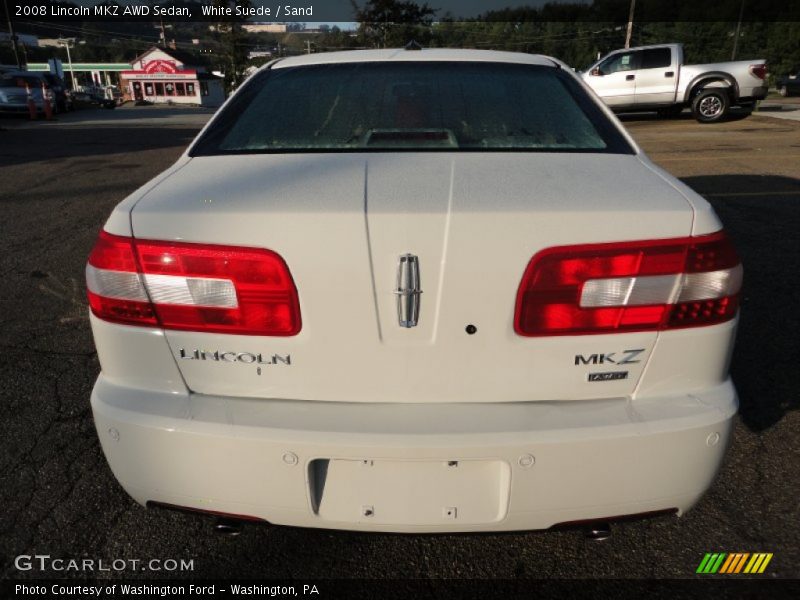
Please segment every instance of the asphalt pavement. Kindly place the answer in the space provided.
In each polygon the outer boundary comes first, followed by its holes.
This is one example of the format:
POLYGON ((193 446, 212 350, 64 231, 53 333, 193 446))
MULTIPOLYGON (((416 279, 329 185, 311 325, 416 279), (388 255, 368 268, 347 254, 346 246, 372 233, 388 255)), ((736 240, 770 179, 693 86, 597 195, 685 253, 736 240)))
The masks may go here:
POLYGON ((579 530, 503 534, 418 536, 350 533, 248 525, 237 538, 213 534, 211 519, 143 508, 133 502, 117 484, 99 448, 88 400, 99 366, 88 324, 83 269, 96 235, 115 204, 173 162, 211 114, 207 110, 144 107, 81 111, 51 123, 32 123, 19 119, 0 119, 0 499, 0 551, 3 578, 40 577, 59 573, 16 570, 13 557, 40 553, 62 558, 129 559, 167 558, 193 560, 194 570, 168 573, 171 577, 562 578, 692 577, 705 552, 773 552, 766 578, 800 577, 800 400, 800 370, 796 365, 800 276, 800 123, 757 115, 716 125, 700 125, 687 116, 663 121, 648 115, 623 118, 626 126, 654 160, 710 199, 742 254, 745 271, 741 323, 731 371, 741 397, 741 409, 727 460, 712 488, 695 509, 682 518, 668 517, 613 526, 613 537, 603 542, 586 541, 579 530))

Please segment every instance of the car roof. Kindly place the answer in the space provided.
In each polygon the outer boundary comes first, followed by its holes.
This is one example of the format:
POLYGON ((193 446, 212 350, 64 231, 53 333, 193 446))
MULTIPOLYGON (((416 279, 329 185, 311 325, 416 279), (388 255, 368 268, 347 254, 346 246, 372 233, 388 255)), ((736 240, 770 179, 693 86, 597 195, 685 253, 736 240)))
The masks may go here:
POLYGON ((41 72, 13 70, 6 71, 0 72, 0 76, 19 77, 30 77, 42 79, 45 75, 41 72))
POLYGON ((665 43, 661 44, 653 44, 633 47, 627 48, 621 48, 614 51, 635 51, 642 50, 655 49, 672 48, 680 45, 681 44, 669 43, 665 43))
POLYGON ((559 62, 546 56, 514 52, 456 49, 434 49, 408 50, 401 48, 394 49, 362 50, 343 51, 303 55, 286 58, 272 64, 271 69, 286 68, 295 66, 365 62, 424 62, 447 61, 480 62, 497 62, 536 65, 554 67, 560 66, 559 62))

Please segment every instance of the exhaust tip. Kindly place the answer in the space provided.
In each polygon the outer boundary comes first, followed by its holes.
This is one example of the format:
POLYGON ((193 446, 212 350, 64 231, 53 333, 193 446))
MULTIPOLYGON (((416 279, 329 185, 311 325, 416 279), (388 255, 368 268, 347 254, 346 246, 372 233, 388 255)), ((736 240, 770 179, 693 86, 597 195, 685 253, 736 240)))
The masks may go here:
POLYGON ((211 516, 216 518, 218 523, 223 521, 227 523, 258 522, 268 524, 264 518, 249 515, 228 513, 219 511, 192 507, 181 506, 157 501, 150 500, 145 503, 148 508, 159 508, 188 514, 203 515, 211 516))
POLYGON ((584 535, 587 540, 594 541, 603 541, 609 539, 612 533, 610 523, 597 522, 592 524, 584 529, 584 535))
POLYGON ((234 537, 240 535, 241 531, 241 523, 230 519, 218 519, 213 527, 213 531, 217 534, 229 537, 234 537))
POLYGON ((550 528, 561 530, 579 528, 585 532, 604 529, 609 531, 610 537, 610 523, 617 523, 632 522, 664 516, 680 514, 678 508, 665 509, 625 515, 609 516, 589 519, 561 522, 554 525, 550 528))

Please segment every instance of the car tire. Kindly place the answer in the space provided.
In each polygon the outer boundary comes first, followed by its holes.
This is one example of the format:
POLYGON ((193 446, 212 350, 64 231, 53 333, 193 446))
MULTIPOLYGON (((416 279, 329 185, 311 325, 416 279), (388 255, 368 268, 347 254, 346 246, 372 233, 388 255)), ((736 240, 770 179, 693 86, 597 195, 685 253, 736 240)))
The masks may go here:
POLYGON ((730 101, 727 91, 723 89, 712 88, 700 91, 694 98, 692 102, 692 113, 696 120, 701 123, 712 123, 721 121, 727 116, 730 106, 730 101))

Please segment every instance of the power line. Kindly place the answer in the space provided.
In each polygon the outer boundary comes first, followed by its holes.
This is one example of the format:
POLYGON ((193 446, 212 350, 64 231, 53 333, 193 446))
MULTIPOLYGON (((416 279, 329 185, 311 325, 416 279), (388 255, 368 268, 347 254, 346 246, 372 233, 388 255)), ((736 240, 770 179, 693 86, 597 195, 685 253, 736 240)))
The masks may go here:
MULTIPOLYGON (((103 39, 110 37, 127 41, 136 42, 153 45, 158 43, 160 36, 155 34, 152 38, 142 35, 135 35, 99 29, 89 30, 79 27, 64 25, 56 25, 44 22, 20 20, 16 22, 36 26, 45 26, 49 28, 70 33, 75 33, 80 34, 86 37, 91 37, 103 39)), ((255 49, 263 47, 264 43, 251 43, 237 42, 233 45, 237 47, 255 49)), ((175 45, 189 49, 196 48, 198 45, 191 42, 179 41, 175 40, 175 45)), ((215 44, 220 42, 208 40, 204 44, 215 44)), ((349 46, 339 46, 345 48, 349 46)))

